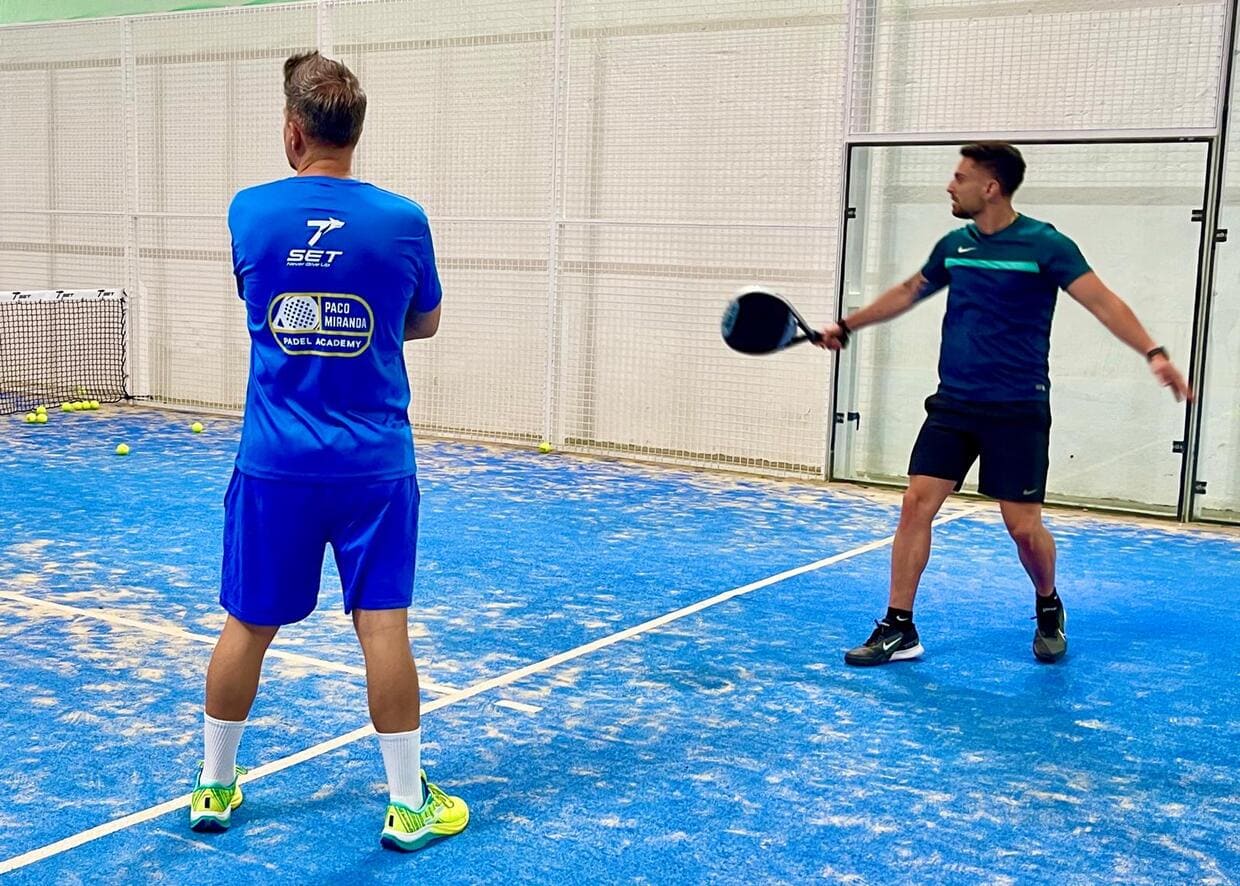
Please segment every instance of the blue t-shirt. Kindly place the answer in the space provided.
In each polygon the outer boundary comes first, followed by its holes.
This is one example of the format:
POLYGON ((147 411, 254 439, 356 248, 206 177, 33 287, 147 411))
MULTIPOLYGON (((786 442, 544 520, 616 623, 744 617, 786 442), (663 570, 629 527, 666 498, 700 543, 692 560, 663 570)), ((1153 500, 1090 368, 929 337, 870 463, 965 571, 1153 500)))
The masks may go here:
POLYGON ((407 415, 410 393, 403 353, 404 325, 408 311, 429 312, 441 302, 441 293, 427 217, 419 204, 358 180, 306 176, 289 178, 242 190, 232 201, 229 214, 234 270, 246 308, 251 343, 249 384, 237 467, 246 474, 271 479, 378 481, 406 477, 415 472, 412 435, 407 415))
POLYGON ((949 233, 938 242, 921 272, 930 284, 923 297, 949 285, 939 362, 939 394, 964 402, 1044 401, 1050 399, 1049 360, 1051 324, 1058 292, 1091 270, 1075 243, 1048 223, 1020 215, 1011 225, 992 235, 983 234, 973 223, 949 233))

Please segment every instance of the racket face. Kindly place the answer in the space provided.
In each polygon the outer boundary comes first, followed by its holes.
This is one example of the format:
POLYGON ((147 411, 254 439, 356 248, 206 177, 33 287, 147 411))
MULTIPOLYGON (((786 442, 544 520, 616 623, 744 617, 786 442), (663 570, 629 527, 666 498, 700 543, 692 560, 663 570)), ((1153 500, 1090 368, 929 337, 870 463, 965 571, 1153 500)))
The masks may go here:
POLYGON ((275 318, 274 326, 284 331, 305 331, 318 329, 320 321, 319 306, 314 297, 303 295, 289 295, 281 303, 275 318))
POLYGON ((721 323, 722 338, 729 347, 741 353, 754 355, 771 353, 788 346, 798 334, 798 325, 795 312, 783 299, 772 293, 757 290, 743 292, 734 298, 725 309, 721 323))

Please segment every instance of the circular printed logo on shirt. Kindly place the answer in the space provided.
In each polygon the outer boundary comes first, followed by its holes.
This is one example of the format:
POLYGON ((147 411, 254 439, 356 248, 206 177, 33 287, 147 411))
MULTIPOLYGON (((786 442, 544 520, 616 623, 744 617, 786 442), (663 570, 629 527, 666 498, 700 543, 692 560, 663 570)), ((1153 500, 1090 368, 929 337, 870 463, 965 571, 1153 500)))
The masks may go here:
POLYGON ((370 306, 360 296, 335 293, 283 293, 273 298, 268 311, 268 325, 278 346, 287 354, 294 356, 357 357, 368 348, 373 334, 374 316, 370 306))

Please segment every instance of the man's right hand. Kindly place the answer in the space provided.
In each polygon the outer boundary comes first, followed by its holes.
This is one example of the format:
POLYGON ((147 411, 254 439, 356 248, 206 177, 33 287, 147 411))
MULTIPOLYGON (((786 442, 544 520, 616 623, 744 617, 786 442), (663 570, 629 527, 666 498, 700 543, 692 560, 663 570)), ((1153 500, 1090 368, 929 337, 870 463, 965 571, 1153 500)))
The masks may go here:
POLYGON ((1192 401, 1194 394, 1178 368, 1163 354, 1158 354, 1150 362, 1151 371, 1159 383, 1171 390, 1178 403, 1185 399, 1192 401))
POLYGON ((847 337, 842 328, 835 322, 824 327, 821 331, 822 338, 815 343, 818 347, 826 350, 837 351, 842 350, 847 337))

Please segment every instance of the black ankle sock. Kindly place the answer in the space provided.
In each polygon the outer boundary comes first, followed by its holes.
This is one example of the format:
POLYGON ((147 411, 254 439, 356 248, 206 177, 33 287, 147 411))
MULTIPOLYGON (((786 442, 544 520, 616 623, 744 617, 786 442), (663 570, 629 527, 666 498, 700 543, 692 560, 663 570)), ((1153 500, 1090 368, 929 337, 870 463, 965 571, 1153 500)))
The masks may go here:
POLYGON ((1036 595, 1035 617, 1042 632, 1053 632, 1058 625, 1062 610, 1062 603, 1055 589, 1048 596, 1036 595))
POLYGON ((906 628, 912 624, 912 610, 908 610, 889 607, 884 620, 889 626, 900 628, 906 628))

